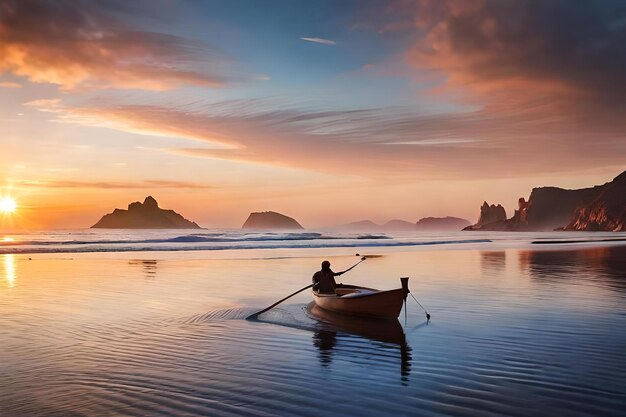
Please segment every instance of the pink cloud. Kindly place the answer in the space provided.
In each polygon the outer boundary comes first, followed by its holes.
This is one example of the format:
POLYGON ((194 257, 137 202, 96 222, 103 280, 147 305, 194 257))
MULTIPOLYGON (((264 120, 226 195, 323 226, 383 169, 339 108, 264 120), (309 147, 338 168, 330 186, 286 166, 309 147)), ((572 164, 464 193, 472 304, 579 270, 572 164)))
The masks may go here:
POLYGON ((518 102, 535 97, 549 96, 583 105, 591 101, 594 105, 624 103, 626 88, 623 81, 626 70, 626 61, 622 59, 626 37, 626 25, 615 26, 611 19, 612 10, 619 17, 617 2, 577 3, 554 1, 540 2, 486 0, 457 0, 425 1, 414 2, 412 12, 415 18, 414 32, 422 33, 406 55, 407 62, 420 70, 430 70, 439 72, 446 77, 446 87, 464 89, 468 96, 478 96, 489 101, 492 94, 499 101, 506 95, 515 95, 518 102))
POLYGON ((0 5, 0 72, 9 72, 35 83, 50 83, 59 85, 63 90, 106 88, 128 88, 154 90, 172 89, 182 85, 192 85, 212 88, 221 87, 233 79, 242 78, 232 67, 232 62, 222 53, 205 45, 172 35, 137 30, 112 17, 105 7, 113 7, 113 3, 35 0, 31 1, 7 0, 0 5))

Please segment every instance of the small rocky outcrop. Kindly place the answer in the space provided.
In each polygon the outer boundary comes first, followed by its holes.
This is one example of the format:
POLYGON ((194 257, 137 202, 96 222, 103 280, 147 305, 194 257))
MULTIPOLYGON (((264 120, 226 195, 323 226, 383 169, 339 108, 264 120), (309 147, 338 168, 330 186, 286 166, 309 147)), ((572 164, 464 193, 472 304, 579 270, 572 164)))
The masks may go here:
POLYGON ((242 229, 273 230, 285 230, 304 229, 295 219, 277 212, 268 211, 266 212, 255 212, 251 213, 243 225, 242 229))
POLYGON ((626 231, 626 170, 612 181, 604 185, 600 193, 592 202, 585 206, 578 209, 570 222, 564 230, 590 231, 626 231))
POLYGON ((179 214, 172 210, 164 209, 159 208, 157 201, 151 196, 147 196, 143 203, 139 202, 134 202, 128 205, 128 210, 116 209, 111 213, 105 215, 91 228, 141 229, 194 229, 201 228, 196 223, 188 220, 179 214))
POLYGON ((445 217, 428 217, 420 219, 415 225, 415 230, 424 231, 459 231, 466 227, 470 225, 469 221, 465 219, 454 217, 449 216, 445 217))

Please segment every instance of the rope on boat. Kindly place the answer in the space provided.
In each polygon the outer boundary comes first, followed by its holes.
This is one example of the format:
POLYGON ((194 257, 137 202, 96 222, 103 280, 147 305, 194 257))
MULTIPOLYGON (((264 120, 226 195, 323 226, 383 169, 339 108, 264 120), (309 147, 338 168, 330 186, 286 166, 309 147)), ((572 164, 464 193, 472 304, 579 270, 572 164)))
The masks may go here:
POLYGON ((416 298, 412 293, 409 293, 419 306, 423 309, 426 314, 426 315, 427 320, 430 320, 430 315, 427 311, 422 305, 416 298))

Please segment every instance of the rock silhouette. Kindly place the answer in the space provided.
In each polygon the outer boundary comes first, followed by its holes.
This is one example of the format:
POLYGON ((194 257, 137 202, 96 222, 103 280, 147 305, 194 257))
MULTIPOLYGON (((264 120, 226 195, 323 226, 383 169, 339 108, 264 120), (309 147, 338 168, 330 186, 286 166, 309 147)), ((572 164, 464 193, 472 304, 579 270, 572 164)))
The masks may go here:
POLYGON ((494 204, 489 205, 485 200, 482 206, 481 205, 479 219, 475 225, 468 226, 462 230, 505 230, 506 228, 505 221, 506 223, 506 213, 504 207, 499 204, 497 206, 494 204))
POLYGON ((143 203, 139 202, 134 202, 128 205, 128 210, 116 209, 111 213, 105 215, 91 228, 143 229, 194 229, 201 228, 196 223, 188 220, 179 214, 172 210, 164 209, 159 208, 157 201, 151 196, 147 196, 143 203))
POLYGON ((277 212, 268 211, 266 212, 255 212, 251 213, 243 225, 241 229, 285 229, 304 229, 295 219, 277 212))

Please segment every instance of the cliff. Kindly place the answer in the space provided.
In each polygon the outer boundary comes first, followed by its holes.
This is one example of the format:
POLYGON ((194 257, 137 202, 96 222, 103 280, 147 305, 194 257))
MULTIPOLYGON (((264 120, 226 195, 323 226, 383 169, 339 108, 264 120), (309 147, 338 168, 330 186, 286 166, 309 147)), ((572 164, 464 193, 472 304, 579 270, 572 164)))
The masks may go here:
POLYGON ((466 227, 470 225, 469 221, 465 219, 454 217, 446 216, 448 217, 429 217, 423 218, 418 221, 415 226, 415 230, 424 231, 459 231, 466 227))
POLYGON ((548 231, 557 229, 599 231, 620 231, 624 230, 626 210, 626 171, 609 183, 588 188, 569 190, 556 187, 534 187, 527 202, 523 197, 518 200, 518 208, 510 219, 500 220, 489 223, 485 221, 493 214, 493 206, 488 206, 485 202, 481 208, 481 217, 478 224, 466 228, 463 230, 508 231, 548 231))
POLYGON ((548 187, 534 188, 531 193, 526 211, 526 221, 515 225, 529 231, 553 230, 557 228, 561 228, 569 224, 578 208, 585 206, 593 201, 600 193, 604 186, 596 186, 596 187, 574 190, 568 190, 555 187, 548 187))
POLYGON ((595 199, 585 206, 580 208, 576 211, 574 216, 564 230, 591 231, 626 231, 626 170, 610 182, 604 185, 595 199))
POLYGON ((105 215, 91 228, 108 228, 131 229, 182 229, 201 228, 197 224, 186 219, 175 211, 159 208, 156 200, 152 196, 147 196, 143 203, 137 202, 129 204, 127 210, 121 209, 116 209, 111 213, 105 215))
POLYGON ((266 212, 255 212, 251 213, 243 225, 241 229, 303 229, 303 227, 294 219, 285 215, 271 211, 266 212))

